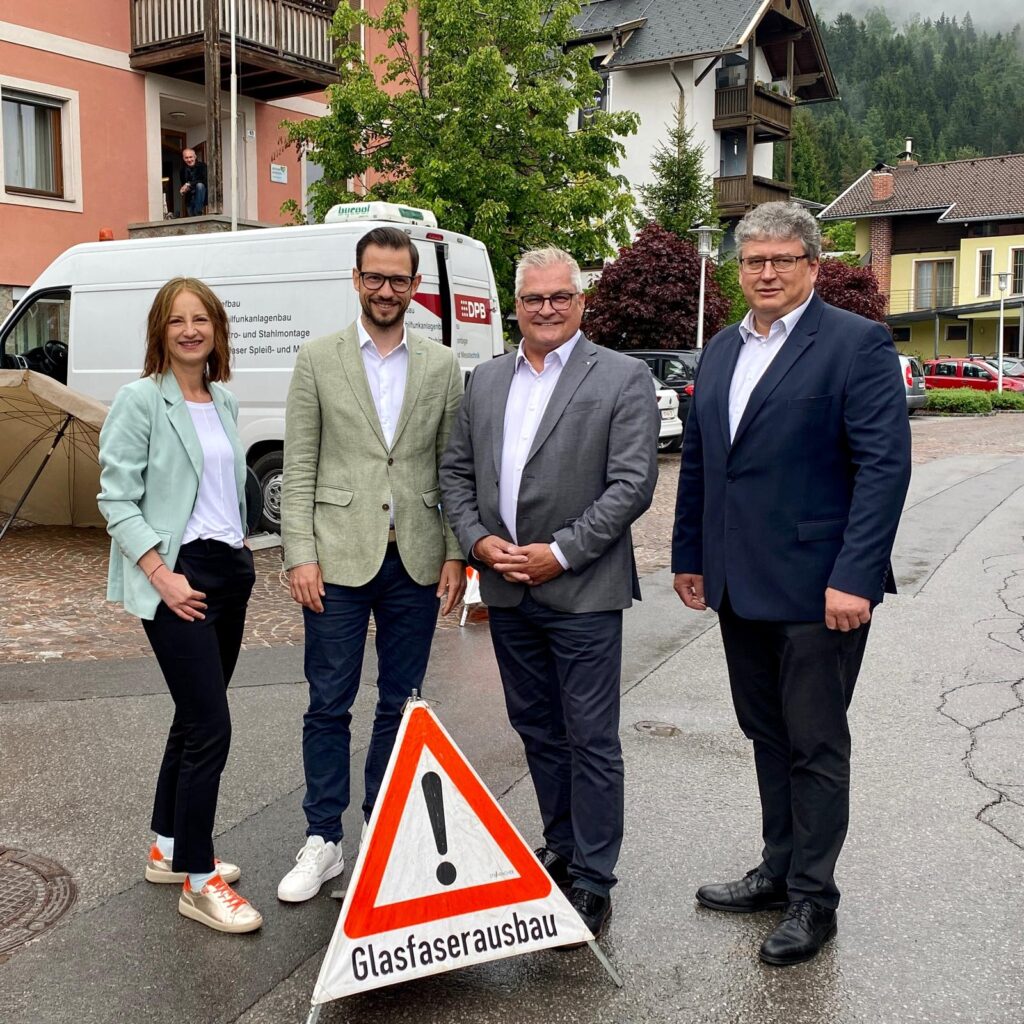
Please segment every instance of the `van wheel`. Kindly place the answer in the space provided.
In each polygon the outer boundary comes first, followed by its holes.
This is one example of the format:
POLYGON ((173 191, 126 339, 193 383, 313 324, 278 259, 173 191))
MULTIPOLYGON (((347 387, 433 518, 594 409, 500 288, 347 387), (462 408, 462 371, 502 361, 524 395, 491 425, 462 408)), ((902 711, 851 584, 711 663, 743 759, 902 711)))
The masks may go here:
POLYGON ((280 534, 281 525, 281 501, 283 466, 283 451, 276 450, 267 453, 255 461, 252 468, 259 482, 262 505, 262 510, 259 522, 259 530, 280 534))

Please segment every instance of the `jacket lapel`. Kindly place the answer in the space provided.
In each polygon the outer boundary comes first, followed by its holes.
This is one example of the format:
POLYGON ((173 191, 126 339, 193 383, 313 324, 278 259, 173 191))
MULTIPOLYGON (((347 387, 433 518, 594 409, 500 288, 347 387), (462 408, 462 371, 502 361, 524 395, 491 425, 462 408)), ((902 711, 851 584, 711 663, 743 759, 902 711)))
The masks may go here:
POLYGON ((500 357, 505 361, 499 363, 500 367, 495 384, 489 395, 492 404, 490 420, 493 426, 492 435, 493 460, 496 474, 500 474, 501 468, 503 449, 505 415, 511 386, 516 366, 516 354, 500 357))
POLYGON ((406 343, 408 351, 408 370, 402 406, 392 440, 392 449, 396 446, 412 414, 426 375, 427 358, 424 346, 433 342, 416 337, 406 331, 406 343))
MULTIPOLYGON (((729 399, 732 378, 743 343, 737 326, 729 336, 716 341, 716 345, 725 343, 726 349, 724 357, 725 363, 725 370, 715 385, 715 402, 718 410, 720 427, 722 431, 726 450, 730 447, 731 442, 730 433, 730 422, 729 399)), ((694 383, 696 388, 700 387, 699 381, 694 383)))
POLYGON ((530 461, 543 444, 552 431, 573 395, 598 358, 598 348, 581 334, 566 364, 562 370, 537 430, 526 461, 530 461))
POLYGON ((337 347, 341 364, 346 375, 352 392, 370 427, 382 446, 387 449, 379 418, 373 400, 362 359, 356 326, 353 324, 340 333, 337 347))
POLYGON ((173 428, 177 434, 195 470, 197 476, 201 481, 203 470, 203 458, 201 446, 190 414, 179 386, 173 372, 169 370, 159 377, 159 389, 167 407, 167 416, 173 428))
POLYGON ((823 304, 815 294, 811 302, 752 392, 733 439, 733 446, 739 443, 742 436, 767 399, 783 380, 785 376, 807 348, 812 344, 819 325, 823 304))

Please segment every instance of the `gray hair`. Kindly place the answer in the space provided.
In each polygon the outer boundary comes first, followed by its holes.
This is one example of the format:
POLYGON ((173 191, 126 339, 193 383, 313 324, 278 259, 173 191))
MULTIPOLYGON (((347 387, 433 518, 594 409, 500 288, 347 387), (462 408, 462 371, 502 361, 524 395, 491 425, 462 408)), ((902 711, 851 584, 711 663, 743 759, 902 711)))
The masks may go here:
POLYGON ((530 269, 561 265, 568 267, 571 273, 573 285, 577 292, 583 293, 582 273, 578 263, 568 252, 553 246, 549 246, 528 251, 523 254, 518 263, 515 278, 515 296, 519 297, 525 272, 530 269))
POLYGON ((817 221, 805 208, 794 202, 780 201, 761 204, 746 214, 738 223, 734 232, 734 239, 738 250, 747 242, 766 240, 799 240, 812 261, 817 260, 821 252, 821 232, 817 221))

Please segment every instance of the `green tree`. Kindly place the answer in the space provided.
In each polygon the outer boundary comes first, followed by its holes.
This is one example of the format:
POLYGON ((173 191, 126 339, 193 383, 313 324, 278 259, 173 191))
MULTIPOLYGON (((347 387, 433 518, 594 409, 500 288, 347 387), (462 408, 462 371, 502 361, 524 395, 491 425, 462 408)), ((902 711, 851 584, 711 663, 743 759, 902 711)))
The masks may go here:
POLYGON ((730 324, 739 322, 747 312, 749 307, 742 290, 739 280, 739 266, 735 257, 722 260, 714 270, 714 277, 721 293, 729 304, 729 309, 724 322, 730 324))
POLYGON ((694 144, 692 130, 686 127, 681 106, 676 106, 674 124, 669 126, 667 140, 659 144, 652 159, 653 183, 639 187, 641 198, 651 220, 684 240, 692 241, 691 227, 701 224, 718 225, 713 183, 704 167, 705 146, 694 144))
POLYGON ((377 199, 431 208, 445 228, 471 235, 487 244, 503 307, 511 304, 515 261, 524 250, 540 244, 559 244, 582 262, 597 262, 627 240, 636 209, 625 179, 613 173, 623 152, 622 138, 636 131, 636 115, 591 109, 602 82, 591 67, 592 47, 564 45, 576 35, 571 21, 580 10, 577 0, 476 0, 471 4, 454 4, 447 0, 417 0, 418 26, 427 43, 424 54, 405 27, 412 0, 390 0, 379 17, 340 3, 334 21, 341 81, 328 89, 329 114, 293 125, 290 138, 324 168, 324 177, 310 188, 310 199, 318 220, 333 203, 377 199), (372 67, 357 43, 359 24, 386 34, 389 46, 372 67), (367 193, 352 194, 347 182, 364 176, 371 183, 367 193), (577 130, 569 130, 579 110, 586 111, 577 130))

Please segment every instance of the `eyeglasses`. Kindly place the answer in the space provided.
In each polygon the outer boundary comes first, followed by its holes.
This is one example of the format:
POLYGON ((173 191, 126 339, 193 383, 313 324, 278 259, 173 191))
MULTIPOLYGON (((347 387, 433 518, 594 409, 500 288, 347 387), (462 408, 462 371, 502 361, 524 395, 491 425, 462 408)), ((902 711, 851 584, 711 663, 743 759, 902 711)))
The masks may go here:
POLYGON ((766 263, 770 263, 777 273, 785 274, 793 271, 799 261, 811 258, 806 254, 801 255, 781 255, 768 258, 758 256, 754 257, 740 258, 739 262, 744 272, 751 274, 757 274, 762 272, 766 263))
POLYGON ((550 295, 525 295, 519 296, 519 300, 526 312, 538 312, 542 310, 546 302, 550 303, 552 310, 559 312, 563 312, 569 309, 578 292, 558 292, 550 295))
POLYGON ((376 291, 382 288, 385 282, 389 283, 392 291, 399 294, 407 292, 412 285, 414 278, 408 275, 385 275, 369 272, 365 273, 357 270, 362 283, 367 290, 376 291))

